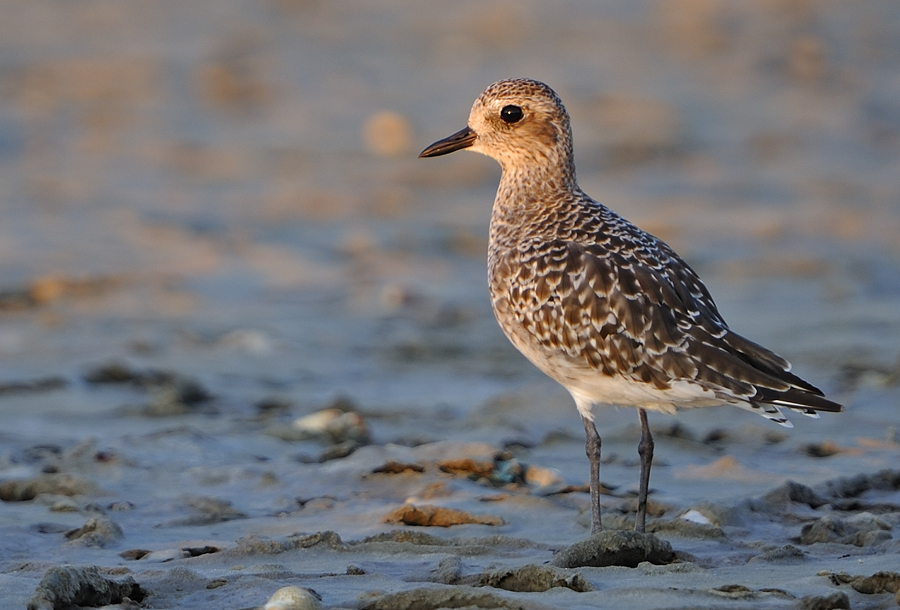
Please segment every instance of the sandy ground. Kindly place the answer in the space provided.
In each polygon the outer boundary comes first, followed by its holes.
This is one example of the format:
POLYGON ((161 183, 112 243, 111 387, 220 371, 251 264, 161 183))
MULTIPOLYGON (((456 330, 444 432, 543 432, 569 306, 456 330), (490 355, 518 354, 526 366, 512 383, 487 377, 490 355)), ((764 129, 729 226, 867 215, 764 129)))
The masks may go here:
MULTIPOLYGON (((336 2, 294 0, 125 3, 8 0, 0 3, 0 591, 5 607, 25 608, 42 578, 58 566, 98 566, 101 578, 138 583, 144 608, 253 608, 285 585, 313 588, 326 608, 894 608, 896 584, 873 586, 844 577, 900 571, 900 33, 900 6, 895 1, 683 0, 554 3, 469 0, 444 3, 336 2), (569 396, 520 357, 497 329, 487 299, 484 260, 489 212, 500 169, 489 159, 470 154, 418 161, 420 148, 463 127, 471 102, 489 82, 511 75, 542 79, 558 90, 573 117, 580 182, 586 191, 670 243, 700 272, 733 328, 791 359, 798 373, 847 406, 846 413, 814 420, 797 415, 790 431, 732 407, 650 417, 657 439, 650 527, 677 552, 675 564, 552 569, 554 553, 588 536, 587 468, 580 423, 569 396), (451 527, 390 523, 405 504, 462 511, 438 513, 451 527), (294 421, 333 407, 332 424, 294 421)), ((623 409, 600 412, 607 525, 628 528, 637 481, 637 417, 623 409)))

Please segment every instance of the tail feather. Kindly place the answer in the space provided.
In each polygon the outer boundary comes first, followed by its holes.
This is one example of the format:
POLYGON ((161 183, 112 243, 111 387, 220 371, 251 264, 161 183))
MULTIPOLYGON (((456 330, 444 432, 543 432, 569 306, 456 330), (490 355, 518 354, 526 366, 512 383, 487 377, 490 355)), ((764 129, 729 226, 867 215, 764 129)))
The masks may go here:
POLYGON ((793 428, 792 424, 783 414, 778 406, 770 404, 755 402, 736 404, 741 408, 748 410, 764 417, 787 428, 793 428))
POLYGON ((794 427, 783 414, 780 408, 787 408, 813 418, 819 418, 818 411, 829 412, 839 412, 843 410, 842 405, 827 399, 820 395, 811 393, 802 389, 793 388, 783 391, 777 391, 766 388, 757 387, 757 393, 750 401, 739 406, 763 416, 785 427, 794 427))
POLYGON ((783 391, 775 391, 765 388, 757 387, 757 394, 753 397, 753 401, 785 407, 807 414, 811 411, 838 412, 844 411, 842 405, 826 398, 820 394, 811 393, 802 389, 793 388, 783 391))

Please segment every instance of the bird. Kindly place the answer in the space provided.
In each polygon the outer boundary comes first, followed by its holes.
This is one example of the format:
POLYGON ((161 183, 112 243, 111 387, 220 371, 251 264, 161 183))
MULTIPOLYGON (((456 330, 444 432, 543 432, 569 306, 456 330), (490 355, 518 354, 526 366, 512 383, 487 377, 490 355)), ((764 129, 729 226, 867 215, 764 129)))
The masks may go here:
POLYGON ((674 414, 682 409, 732 405, 755 412, 783 426, 793 427, 782 411, 783 407, 816 418, 819 412, 841 412, 843 406, 824 397, 824 392, 792 373, 788 360, 731 330, 699 276, 671 247, 587 195, 576 183, 571 120, 560 98, 548 85, 530 78, 503 79, 488 86, 475 100, 464 128, 426 147, 418 157, 431 158, 466 149, 494 158, 503 169, 489 222, 488 283, 494 316, 508 339, 528 360, 571 393, 585 430, 585 451, 590 464, 591 534, 601 532, 600 479, 601 439, 595 423, 595 407, 624 406, 637 408, 640 424, 640 478, 634 531, 645 532, 647 499, 654 445, 646 411, 674 414))

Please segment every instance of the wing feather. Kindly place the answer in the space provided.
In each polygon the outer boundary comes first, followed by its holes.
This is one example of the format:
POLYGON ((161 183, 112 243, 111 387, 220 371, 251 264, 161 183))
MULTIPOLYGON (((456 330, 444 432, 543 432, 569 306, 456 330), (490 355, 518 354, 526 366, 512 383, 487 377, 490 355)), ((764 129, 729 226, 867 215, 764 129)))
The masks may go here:
POLYGON ((663 391, 683 382, 697 385, 698 392, 711 391, 725 402, 737 402, 783 424, 778 405, 813 415, 816 410, 839 411, 841 406, 822 397, 821 391, 790 372, 790 365, 784 358, 730 330, 698 275, 665 244, 643 233, 638 247, 625 247, 623 239, 585 244, 569 240, 557 240, 514 252, 515 259, 498 263, 492 274, 495 307, 513 312, 516 322, 545 352, 565 354, 573 363, 609 377, 619 377, 663 391))

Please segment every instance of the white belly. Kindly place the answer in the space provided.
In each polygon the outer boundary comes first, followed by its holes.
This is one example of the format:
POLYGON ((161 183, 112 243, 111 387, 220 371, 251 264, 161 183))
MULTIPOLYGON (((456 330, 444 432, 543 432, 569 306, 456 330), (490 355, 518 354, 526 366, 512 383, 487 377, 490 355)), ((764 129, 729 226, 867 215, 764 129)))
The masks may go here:
POLYGON ((610 377, 580 361, 559 352, 549 352, 535 347, 530 337, 518 337, 515 332, 507 334, 511 341, 535 366, 565 387, 573 396, 582 414, 592 418, 589 405, 637 407, 673 415, 679 409, 718 406, 726 403, 712 391, 690 381, 680 380, 673 381, 669 388, 662 390, 650 383, 619 376, 610 377))

